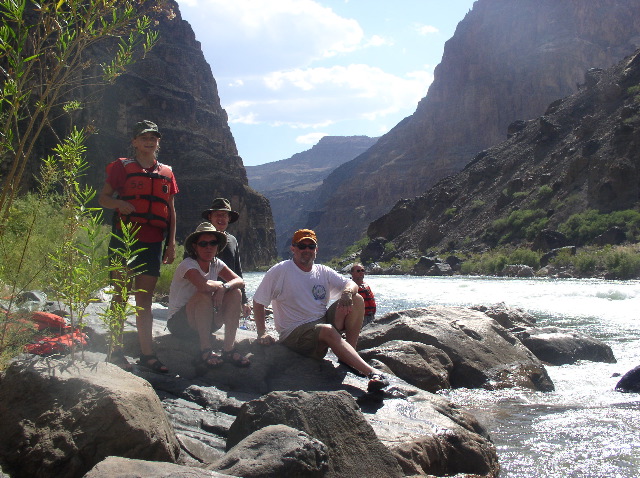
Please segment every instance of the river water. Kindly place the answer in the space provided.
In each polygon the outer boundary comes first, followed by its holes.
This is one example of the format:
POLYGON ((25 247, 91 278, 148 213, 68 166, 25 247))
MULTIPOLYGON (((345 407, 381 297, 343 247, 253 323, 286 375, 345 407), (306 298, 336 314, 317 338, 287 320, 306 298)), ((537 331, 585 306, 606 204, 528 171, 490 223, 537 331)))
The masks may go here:
MULTIPOLYGON (((640 394, 624 394, 613 391, 620 376, 640 363, 640 281, 525 279, 462 277, 367 276, 366 280, 376 295, 378 314, 426 305, 490 305, 502 302, 509 306, 522 308, 536 317, 540 326, 555 326, 577 329, 611 345, 617 364, 586 362, 557 367, 548 366, 547 370, 556 387, 555 392, 535 392, 518 389, 491 391, 460 389, 448 391, 443 395, 473 413, 488 430, 497 448, 502 470, 499 477, 519 478, 568 477, 637 478, 640 474, 640 394)), ((246 273, 247 291, 251 297, 263 273, 246 273)))

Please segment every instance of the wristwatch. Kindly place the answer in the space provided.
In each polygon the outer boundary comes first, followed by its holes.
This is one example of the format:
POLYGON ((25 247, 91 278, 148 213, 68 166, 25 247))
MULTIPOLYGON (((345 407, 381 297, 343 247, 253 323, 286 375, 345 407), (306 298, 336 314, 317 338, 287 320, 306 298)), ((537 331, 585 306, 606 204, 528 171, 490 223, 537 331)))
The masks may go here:
POLYGON ((230 289, 230 287, 227 283, 223 283, 222 286, 225 290, 226 291, 230 289))

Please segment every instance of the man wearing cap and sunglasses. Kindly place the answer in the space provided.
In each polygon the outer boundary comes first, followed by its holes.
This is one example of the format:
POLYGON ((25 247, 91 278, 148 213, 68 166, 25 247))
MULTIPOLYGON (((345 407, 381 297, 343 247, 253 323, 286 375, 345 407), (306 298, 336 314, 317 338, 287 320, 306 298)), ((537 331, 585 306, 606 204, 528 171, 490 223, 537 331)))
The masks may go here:
POLYGON ((294 232, 291 248, 293 259, 280 262, 267 271, 253 297, 255 322, 257 327, 258 343, 268 345, 276 341, 266 332, 265 319, 265 308, 272 304, 275 326, 279 336, 279 343, 303 355, 322 359, 330 348, 343 363, 369 378, 368 391, 377 392, 389 385, 386 377, 366 363, 355 350, 364 316, 364 301, 358 293, 357 284, 328 267, 314 262, 317 254, 317 236, 311 229, 302 229, 294 232), (334 298, 339 298, 328 308, 328 302, 334 298), (343 331, 346 338, 341 337, 343 331))

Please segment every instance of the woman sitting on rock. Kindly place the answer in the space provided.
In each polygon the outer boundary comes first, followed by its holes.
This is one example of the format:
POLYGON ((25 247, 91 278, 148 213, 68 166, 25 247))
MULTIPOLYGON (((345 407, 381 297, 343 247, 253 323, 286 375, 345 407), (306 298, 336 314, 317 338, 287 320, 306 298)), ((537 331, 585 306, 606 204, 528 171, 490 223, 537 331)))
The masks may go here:
POLYGON ((241 290, 244 286, 243 279, 236 274, 222 261, 216 257, 225 247, 227 239, 224 233, 219 231, 210 222, 203 222, 185 240, 185 250, 188 255, 177 267, 170 287, 167 327, 171 333, 182 338, 199 341, 200 351, 194 362, 198 370, 213 368, 228 362, 240 367, 250 366, 249 360, 234 349, 235 339, 241 313, 241 290), (212 351, 212 333, 222 327, 224 324, 225 328, 222 356, 212 351))

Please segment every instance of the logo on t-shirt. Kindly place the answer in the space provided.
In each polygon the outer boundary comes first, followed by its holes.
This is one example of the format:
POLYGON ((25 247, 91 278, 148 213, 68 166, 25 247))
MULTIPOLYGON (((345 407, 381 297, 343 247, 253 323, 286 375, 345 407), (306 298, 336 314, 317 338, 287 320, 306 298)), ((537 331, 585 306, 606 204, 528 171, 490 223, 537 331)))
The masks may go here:
POLYGON ((315 300, 322 300, 326 298, 326 290, 324 286, 322 285, 315 285, 312 290, 312 293, 315 300))

